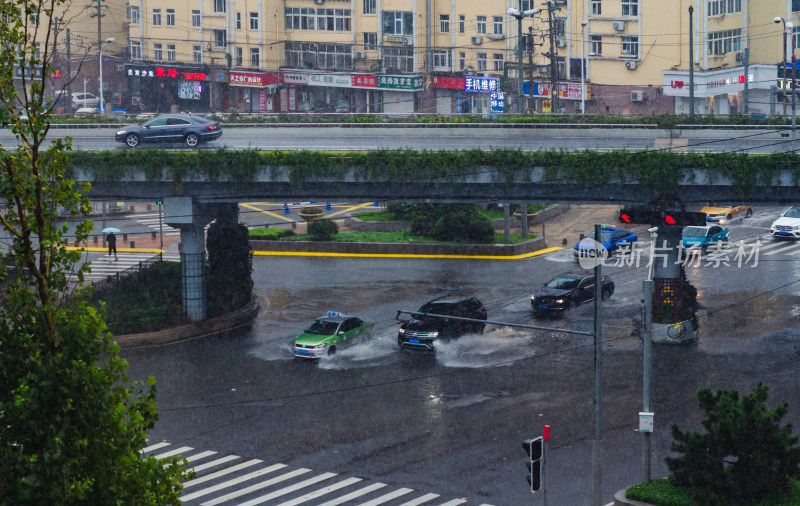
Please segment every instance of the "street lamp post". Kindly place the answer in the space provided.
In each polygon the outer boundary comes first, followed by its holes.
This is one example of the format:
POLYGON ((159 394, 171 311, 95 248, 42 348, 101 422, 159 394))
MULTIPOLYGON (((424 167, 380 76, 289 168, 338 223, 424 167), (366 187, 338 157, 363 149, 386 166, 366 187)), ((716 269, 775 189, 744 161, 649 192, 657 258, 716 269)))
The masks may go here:
POLYGON ((792 94, 792 139, 794 140, 795 136, 796 118, 796 89, 795 85, 796 73, 795 69, 796 65, 795 47, 793 29, 793 24, 780 17, 775 17, 773 22, 777 23, 782 22, 784 27, 783 34, 783 61, 784 63, 782 81, 783 93, 784 118, 786 114, 786 75, 787 59, 786 55, 787 45, 787 36, 791 36, 791 54, 792 70, 791 81, 789 88, 792 94))
POLYGON ((585 100, 586 96, 585 87, 585 70, 586 66, 585 51, 585 46, 586 42, 585 37, 585 29, 589 22, 585 20, 581 24, 581 50, 582 55, 581 62, 581 114, 584 115, 585 113, 585 100))
MULTIPOLYGON (((524 74, 523 65, 522 29, 522 19, 526 17, 532 17, 541 11, 541 9, 531 9, 523 11, 512 8, 508 8, 507 14, 517 19, 518 23, 518 89, 517 112, 518 114, 522 114, 523 110, 523 72, 524 74)), ((522 0, 520 0, 520 10, 522 6, 522 0)))
POLYGON ((115 39, 112 37, 105 40, 105 42, 100 45, 99 52, 99 84, 100 106, 100 110, 101 114, 105 114, 104 104, 103 89, 103 61, 102 56, 104 47, 108 44, 114 42, 115 39))

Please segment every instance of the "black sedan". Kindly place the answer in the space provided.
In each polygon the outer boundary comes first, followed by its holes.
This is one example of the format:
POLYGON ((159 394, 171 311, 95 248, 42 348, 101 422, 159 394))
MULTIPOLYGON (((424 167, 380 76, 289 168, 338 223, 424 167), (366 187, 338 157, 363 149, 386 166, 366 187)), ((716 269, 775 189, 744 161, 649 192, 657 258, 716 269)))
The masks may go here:
MULTIPOLYGON (((561 313, 582 303, 594 300, 595 288, 595 276, 590 274, 576 273, 578 274, 561 274, 553 279, 535 293, 531 298, 532 308, 535 314, 540 315, 561 313)), ((602 300, 607 300, 614 292, 615 287, 613 281, 610 277, 602 276, 602 300)))
POLYGON ((130 147, 136 147, 142 143, 151 142, 184 143, 190 147, 196 147, 199 143, 218 139, 222 134, 222 129, 219 123, 202 117, 185 114, 172 114, 159 116, 141 124, 129 125, 122 128, 116 132, 115 140, 126 144, 130 147))

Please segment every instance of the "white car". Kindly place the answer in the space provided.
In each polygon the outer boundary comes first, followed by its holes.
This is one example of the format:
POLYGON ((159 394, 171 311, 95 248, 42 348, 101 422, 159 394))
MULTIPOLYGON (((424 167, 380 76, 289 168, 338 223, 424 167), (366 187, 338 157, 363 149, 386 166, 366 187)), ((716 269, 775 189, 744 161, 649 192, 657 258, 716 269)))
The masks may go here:
POLYGON ((100 102, 99 98, 91 93, 76 92, 72 94, 71 106, 75 110, 83 108, 97 108, 100 102))
POLYGON ((771 225, 771 233, 774 238, 787 238, 796 239, 800 238, 800 206, 793 206, 781 215, 782 216, 771 225))

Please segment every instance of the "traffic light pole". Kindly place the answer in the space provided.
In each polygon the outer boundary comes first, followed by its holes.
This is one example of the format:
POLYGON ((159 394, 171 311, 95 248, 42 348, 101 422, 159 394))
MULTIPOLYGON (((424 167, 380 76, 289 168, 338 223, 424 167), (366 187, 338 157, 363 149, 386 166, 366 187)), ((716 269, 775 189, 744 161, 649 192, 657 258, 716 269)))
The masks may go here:
MULTIPOLYGON (((644 311, 642 336, 643 346, 643 412, 651 412, 651 387, 652 367, 653 363, 652 356, 652 305, 653 283, 652 279, 648 279, 643 282, 644 302, 644 311)), ((643 447, 643 455, 644 481, 648 483, 651 479, 651 432, 644 432, 643 447)))
MULTIPOLYGON (((602 437, 602 328, 601 324, 602 306, 602 262, 597 262, 594 271, 595 282, 594 307, 594 394, 593 407, 594 431, 592 449, 593 491, 593 506, 602 506, 602 471, 601 467, 602 437)), ((600 224, 594 224, 594 236, 597 240, 602 237, 600 224)))

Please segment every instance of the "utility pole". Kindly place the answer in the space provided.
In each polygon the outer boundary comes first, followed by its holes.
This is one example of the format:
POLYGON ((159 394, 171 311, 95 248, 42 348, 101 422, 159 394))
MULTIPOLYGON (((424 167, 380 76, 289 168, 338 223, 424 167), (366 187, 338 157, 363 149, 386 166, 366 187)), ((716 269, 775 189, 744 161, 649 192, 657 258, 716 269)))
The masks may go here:
MULTIPOLYGON (((652 370, 653 363, 652 354, 652 296, 654 283, 651 275, 643 282, 644 304, 644 313, 642 330, 643 352, 643 412, 652 412, 651 400, 652 370)), ((642 455, 644 472, 644 481, 648 483, 651 479, 651 432, 644 432, 643 449, 642 455)))
POLYGON ((68 103, 67 107, 71 107, 71 84, 72 80, 71 71, 71 35, 70 28, 66 28, 66 62, 67 66, 66 83, 67 103, 68 103))
MULTIPOLYGON (((602 457, 602 346, 602 268, 602 257, 598 255, 596 261, 596 265, 594 269, 594 330, 593 334, 594 340, 594 387, 593 410, 594 431, 592 444, 593 498, 592 506, 602 506, 602 469, 601 465, 602 457)), ((599 243, 602 237, 600 224, 594 224, 594 239, 599 243)), ((596 250, 599 254, 599 244, 596 250)))
POLYGON ((690 121, 694 121, 694 63, 693 30, 693 14, 694 10, 693 6, 689 6, 688 11, 689 9, 689 91, 690 121))
MULTIPOLYGON (((105 14, 102 14, 102 8, 105 7, 101 2, 105 0, 92 0, 96 5, 88 7, 91 8, 96 9, 96 12, 90 13, 90 17, 97 17, 97 43, 98 51, 100 54, 100 48, 103 43, 104 39, 102 37, 102 18, 105 14)), ((102 66, 102 59, 98 59, 98 71, 100 71, 100 66, 102 66)), ((98 94, 101 93, 99 89, 98 94)), ((102 86, 102 83, 99 84, 102 86)))
POLYGON ((550 58, 551 72, 551 112, 553 113, 558 112, 559 108, 558 91, 558 62, 555 45, 554 20, 554 11, 559 9, 553 1, 547 1, 548 10, 549 30, 550 58))
POLYGON ((534 52, 533 31, 533 26, 531 25, 528 29, 528 35, 529 73, 529 92, 526 104, 526 111, 530 111, 532 109, 531 104, 533 97, 532 91, 533 75, 533 70, 534 66, 533 61, 534 52))
POLYGON ((744 71, 745 79, 744 83, 743 100, 743 114, 748 116, 749 104, 749 80, 747 76, 749 75, 749 47, 746 47, 743 52, 744 64, 744 71))

